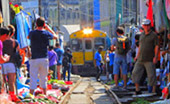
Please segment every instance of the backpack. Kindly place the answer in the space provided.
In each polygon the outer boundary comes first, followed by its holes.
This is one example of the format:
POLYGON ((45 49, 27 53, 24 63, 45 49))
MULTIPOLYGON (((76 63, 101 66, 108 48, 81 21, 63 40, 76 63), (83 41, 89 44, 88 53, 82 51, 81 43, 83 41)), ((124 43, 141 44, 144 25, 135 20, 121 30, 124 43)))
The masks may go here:
POLYGON ((68 67, 69 65, 69 59, 68 55, 64 55, 62 62, 62 64, 64 67, 68 67))
POLYGON ((19 68, 21 67, 23 58, 20 54, 18 50, 16 49, 17 47, 17 42, 15 40, 15 45, 14 49, 15 47, 15 52, 12 56, 13 61, 16 67, 19 68))
POLYGON ((130 41, 128 37, 124 36, 122 37, 117 37, 116 49, 118 54, 122 55, 126 55, 127 53, 130 49, 130 41))

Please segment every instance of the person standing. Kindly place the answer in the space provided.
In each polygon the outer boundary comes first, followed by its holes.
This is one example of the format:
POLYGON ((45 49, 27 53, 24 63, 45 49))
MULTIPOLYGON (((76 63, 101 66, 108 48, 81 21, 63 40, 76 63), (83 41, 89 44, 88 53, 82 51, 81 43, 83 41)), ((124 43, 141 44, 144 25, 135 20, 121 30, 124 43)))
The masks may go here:
MULTIPOLYGON (((3 55, 3 43, 1 42, 4 42, 8 37, 10 31, 8 30, 10 29, 4 28, 0 28, 0 64, 2 64, 8 61, 9 61, 10 57, 9 55, 3 55)), ((3 85, 3 78, 1 74, 3 72, 2 69, 3 71, 2 66, 0 66, 0 92, 1 94, 4 88, 3 85)))
POLYGON ((109 76, 111 76, 112 81, 114 78, 113 72, 114 68, 113 70, 114 64, 113 66, 114 60, 115 52, 113 52, 113 49, 112 51, 110 47, 109 52, 110 50, 109 55, 109 60, 110 58, 109 67, 109 76))
POLYGON ((126 89, 127 87, 127 59, 126 61, 127 54, 128 50, 129 52, 130 47, 130 43, 127 37, 125 36, 124 35, 124 28, 122 27, 118 27, 116 31, 116 32, 118 36, 114 38, 113 37, 112 43, 111 50, 115 50, 114 63, 114 67, 113 69, 115 70, 113 70, 115 85, 113 88, 114 89, 119 89, 118 82, 119 71, 121 67, 121 71, 123 75, 123 79, 124 83, 123 89, 126 89))
POLYGON ((5 79, 7 75, 9 77, 7 77, 8 79, 9 89, 9 93, 10 95, 14 95, 16 92, 16 88, 15 84, 16 80, 16 71, 15 58, 13 57, 18 50, 19 53, 19 43, 17 42, 18 41, 12 38, 15 32, 15 30, 14 26, 10 25, 8 27, 10 31, 10 34, 8 39, 3 42, 3 54, 9 54, 7 55, 11 56, 9 61, 4 63, 3 66, 4 69, 2 70, 4 70, 3 73, 5 79))
POLYGON ((72 56, 70 48, 67 48, 66 51, 63 56, 64 56, 62 62, 64 68, 63 71, 63 79, 65 82, 66 78, 66 70, 68 73, 68 81, 70 81, 71 69, 72 65, 71 64, 72 56))
POLYGON ((4 42, 7 38, 8 40, 9 34, 10 32, 8 28, 0 28, 0 64, 2 64, 8 61, 9 61, 10 57, 9 55, 4 55, 3 52, 3 43, 1 42, 4 42))
POLYGON ((53 71, 53 76, 52 74, 54 80, 55 78, 56 80, 57 74, 57 66, 56 68, 58 58, 56 53, 53 49, 53 46, 49 46, 48 53, 49 65, 49 69, 53 71))
POLYGON ((95 61, 94 64, 97 70, 96 80, 99 81, 100 81, 100 75, 102 74, 103 70, 103 62, 101 53, 103 49, 103 46, 99 46, 98 51, 95 53, 94 60, 95 61))
POLYGON ((57 62, 57 76, 58 80, 61 80, 61 72, 60 74, 62 67, 62 61, 64 52, 63 51, 60 47, 60 44, 58 43, 56 43, 56 48, 54 50, 57 54, 58 59, 57 62))
POLYGON ((144 19, 142 22, 142 23, 144 30, 144 31, 140 37, 139 43, 139 47, 137 55, 134 60, 138 59, 137 60, 137 62, 135 64, 132 74, 132 80, 135 84, 136 90, 135 95, 140 94, 142 93, 139 87, 139 82, 143 74, 144 70, 146 70, 148 79, 148 84, 153 87, 152 90, 153 93, 155 93, 156 89, 156 72, 154 63, 155 64, 156 64, 158 55, 158 37, 155 32, 151 30, 151 21, 147 19, 144 19))
POLYGON ((37 88, 37 84, 38 74, 39 74, 40 83, 40 87, 43 88, 44 94, 46 94, 47 78, 46 78, 48 74, 49 64, 48 57, 48 53, 49 39, 57 39, 57 37, 55 33, 45 24, 45 19, 42 17, 41 17, 36 20, 36 26, 37 26, 36 30, 31 31, 29 34, 28 38, 30 39, 31 43, 31 54, 28 46, 28 55, 30 56, 32 54, 30 61, 30 93, 33 94, 34 90, 35 89, 37 88))

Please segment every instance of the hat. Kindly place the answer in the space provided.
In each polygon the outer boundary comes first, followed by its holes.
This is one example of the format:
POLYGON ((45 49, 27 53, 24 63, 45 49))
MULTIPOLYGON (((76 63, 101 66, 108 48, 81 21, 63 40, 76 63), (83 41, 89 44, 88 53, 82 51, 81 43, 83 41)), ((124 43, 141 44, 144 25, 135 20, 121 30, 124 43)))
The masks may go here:
POLYGON ((65 49, 68 51, 71 51, 70 48, 65 49))
POLYGON ((98 49, 103 49, 103 46, 99 46, 98 49))
POLYGON ((143 19, 142 24, 143 25, 148 25, 152 22, 148 19, 143 19))

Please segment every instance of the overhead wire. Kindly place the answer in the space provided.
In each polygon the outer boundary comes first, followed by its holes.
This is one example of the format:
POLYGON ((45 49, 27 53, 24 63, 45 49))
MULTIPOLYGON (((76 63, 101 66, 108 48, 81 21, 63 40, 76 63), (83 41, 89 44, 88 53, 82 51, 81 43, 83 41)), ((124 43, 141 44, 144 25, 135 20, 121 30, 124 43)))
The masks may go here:
MULTIPOLYGON (((88 13, 82 12, 81 13, 79 8, 79 10, 73 10, 75 9, 69 10, 70 9, 65 9, 67 7, 64 8, 63 6, 60 6, 61 9, 62 8, 66 10, 64 11, 69 12, 79 13, 81 15, 85 15, 91 17, 95 17, 93 16, 98 17, 102 17, 97 15, 92 15, 88 13)), ((136 12, 131 10, 130 8, 124 7, 121 3, 117 2, 116 1, 116 5, 120 6, 124 9, 129 10, 126 12, 131 13, 134 15, 136 14, 136 12)), ((104 21, 111 20, 109 19, 114 17, 108 17, 106 18, 105 18, 97 20, 98 21, 104 21)), ((90 1, 88 2, 87 2, 84 4, 80 6, 84 6, 94 1, 90 1)), ((64 4, 65 5, 69 5, 67 4, 63 2, 62 1, 62 5, 64 4)), ((86 10, 88 10, 93 8, 93 6, 91 6, 91 7, 86 10)), ((60 13, 61 12, 63 11, 60 9, 60 13)), ((42 7, 44 6, 39 6, 42 7)))

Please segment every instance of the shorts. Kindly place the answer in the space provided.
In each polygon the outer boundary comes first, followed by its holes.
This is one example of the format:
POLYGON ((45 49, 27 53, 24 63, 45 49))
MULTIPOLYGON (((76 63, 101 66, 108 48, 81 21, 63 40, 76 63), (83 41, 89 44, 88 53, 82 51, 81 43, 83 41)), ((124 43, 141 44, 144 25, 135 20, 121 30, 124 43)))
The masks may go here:
POLYGON ((115 57, 114 60, 114 65, 113 74, 114 74, 118 75, 119 73, 120 68, 121 66, 122 74, 125 75, 127 74, 127 63, 126 58, 120 57, 115 57))
POLYGON ((2 65, 2 74, 15 73, 16 73, 16 69, 14 63, 5 63, 3 64, 2 65))
POLYGON ((139 62, 137 61, 134 67, 132 74, 132 80, 134 83, 138 83, 139 84, 141 79, 145 69, 147 74, 148 80, 148 82, 149 86, 153 86, 156 85, 156 72, 155 67, 153 63, 154 62, 139 62))
POLYGON ((38 73, 39 75, 40 83, 39 81, 40 87, 45 88, 46 88, 47 84, 47 78, 49 66, 49 62, 47 58, 41 58, 37 59, 31 59, 30 62, 30 89, 36 89, 37 87, 38 73))

